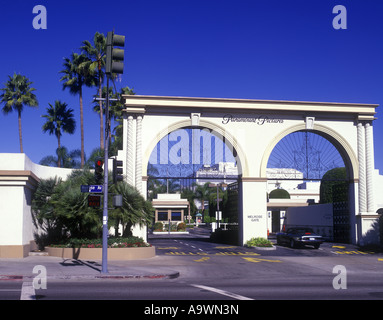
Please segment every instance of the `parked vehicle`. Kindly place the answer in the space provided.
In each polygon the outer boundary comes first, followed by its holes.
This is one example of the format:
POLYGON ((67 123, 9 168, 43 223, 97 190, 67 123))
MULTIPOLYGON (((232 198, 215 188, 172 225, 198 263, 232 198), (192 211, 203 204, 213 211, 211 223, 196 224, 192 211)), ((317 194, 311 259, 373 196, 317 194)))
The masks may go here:
POLYGON ((311 228, 301 227, 297 227, 293 228, 289 228, 286 232, 277 233, 277 245, 288 244, 291 248, 295 248, 299 246, 308 245, 312 246, 317 250, 324 241, 323 237, 319 235, 315 234, 311 228))

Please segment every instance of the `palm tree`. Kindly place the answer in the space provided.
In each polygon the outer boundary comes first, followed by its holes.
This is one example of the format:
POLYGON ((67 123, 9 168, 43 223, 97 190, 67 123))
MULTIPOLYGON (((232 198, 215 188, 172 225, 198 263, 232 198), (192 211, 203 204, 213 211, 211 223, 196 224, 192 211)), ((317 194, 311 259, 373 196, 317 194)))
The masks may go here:
POLYGON ((63 89, 69 88, 70 93, 74 95, 79 95, 80 109, 80 116, 81 138, 81 168, 83 168, 85 162, 84 141, 84 132, 83 109, 83 104, 82 87, 85 85, 89 87, 95 84, 94 78, 87 68, 83 65, 90 60, 87 56, 83 54, 72 53, 71 58, 64 58, 64 70, 60 71, 63 75, 59 81, 64 81, 63 85, 63 89))
MULTIPOLYGON (((47 109, 47 114, 42 116, 47 119, 42 128, 44 133, 49 132, 50 135, 55 134, 57 138, 58 142, 58 150, 61 149, 61 144, 60 139, 62 135, 62 131, 70 134, 74 133, 76 125, 75 120, 73 114, 73 109, 67 109, 67 104, 56 99, 54 107, 50 103, 47 109)), ((61 157, 58 157, 57 167, 61 167, 61 157)))
POLYGON ((153 218, 154 210, 150 201, 145 200, 144 198, 137 189, 125 182, 120 182, 112 186, 112 191, 123 196, 123 206, 115 209, 111 211, 110 215, 111 219, 116 227, 116 230, 118 230, 118 225, 121 223, 123 227, 123 235, 124 237, 132 235, 131 231, 131 227, 136 224, 142 226, 150 224, 153 218))
POLYGON ((125 107, 124 101, 121 97, 126 94, 129 95, 135 95, 135 91, 127 86, 121 89, 119 96, 120 97, 116 96, 116 98, 120 98, 119 100, 111 103, 110 109, 110 118, 113 118, 117 124, 113 130, 114 134, 113 135, 114 140, 110 147, 115 153, 122 148, 123 138, 123 110, 125 107))
MULTIPOLYGON (((104 76, 103 68, 105 64, 106 43, 106 39, 103 33, 96 32, 93 39, 94 46, 87 40, 83 41, 83 45, 81 49, 88 58, 89 60, 86 67, 92 73, 96 74, 98 82, 98 97, 102 99, 102 84, 104 76)), ((100 147, 103 151, 104 147, 104 137, 103 116, 103 112, 102 101, 100 100, 98 101, 100 120, 100 147)))
POLYGON ((198 185, 195 190, 195 192, 196 198, 200 200, 201 202, 201 208, 202 212, 204 212, 205 206, 204 204, 205 200, 208 200, 212 189, 209 186, 209 184, 211 183, 207 182, 203 185, 198 185))
POLYGON ((56 149, 56 153, 57 157, 56 157, 52 155, 46 156, 40 160, 39 164, 47 166, 57 166, 59 160, 63 168, 74 168, 78 169, 81 165, 79 159, 81 159, 81 150, 77 149, 70 151, 65 147, 64 146, 56 149))
POLYGON ((21 114, 23 110, 24 105, 32 107, 37 107, 38 103, 37 98, 33 92, 37 89, 30 87, 32 83, 27 77, 14 73, 13 77, 8 76, 9 80, 7 81, 4 88, 0 89, 0 90, 4 92, 0 95, 0 103, 4 103, 2 111, 6 115, 14 110, 17 111, 18 115, 19 139, 20 141, 20 152, 23 153, 22 133, 21 114))

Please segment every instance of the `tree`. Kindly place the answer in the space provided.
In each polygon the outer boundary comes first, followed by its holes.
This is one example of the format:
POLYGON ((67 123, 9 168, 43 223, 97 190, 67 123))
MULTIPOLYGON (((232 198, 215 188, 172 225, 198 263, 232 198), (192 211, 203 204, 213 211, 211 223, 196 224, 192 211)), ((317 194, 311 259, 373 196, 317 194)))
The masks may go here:
MULTIPOLYGON (((87 40, 83 41, 81 49, 88 58, 89 59, 86 63, 86 67, 89 71, 97 76, 98 90, 98 97, 102 99, 102 83, 104 78, 104 74, 103 70, 105 63, 106 43, 106 39, 103 33, 96 32, 93 39, 94 46, 87 40)), ((98 103, 100 119, 100 147, 103 151, 104 147, 104 142, 103 109, 103 104, 101 100, 99 100, 98 103)))
POLYGON ((65 237, 65 232, 62 224, 55 214, 54 206, 51 200, 57 185, 61 183, 61 179, 53 178, 40 180, 34 193, 32 199, 32 220, 36 230, 34 234, 36 242, 41 250, 48 244, 61 242, 65 237))
MULTIPOLYGON (((60 101, 56 99, 54 107, 50 103, 47 109, 47 114, 42 116, 47 119, 42 128, 44 133, 48 132, 51 136, 53 133, 57 137, 58 143, 58 150, 62 149, 60 139, 62 135, 62 131, 73 135, 76 125, 75 120, 73 114, 73 109, 67 109, 67 104, 60 101)), ((57 157, 57 166, 61 168, 61 157, 57 157)))
MULTIPOLYGON (((123 110, 125 107, 124 103, 120 97, 124 94, 133 95, 136 93, 128 87, 121 88, 120 93, 113 93, 113 89, 111 86, 109 89, 109 98, 119 99, 116 101, 110 101, 109 110, 109 125, 111 128, 112 119, 119 124, 111 130, 115 133, 110 137, 109 154, 111 156, 117 154, 117 150, 121 150, 122 148, 123 139, 122 135, 123 127, 122 121, 123 117, 123 110)), ((105 109, 103 106, 100 110, 99 103, 96 103, 93 108, 93 111, 100 113, 101 110, 105 115, 105 109)), ((107 88, 102 86, 102 92, 101 96, 104 100, 107 96, 106 92, 107 88)))
POLYGON ((139 191, 127 183, 125 182, 120 182, 113 186, 114 192, 122 195, 123 199, 123 206, 111 211, 111 220, 113 220, 116 227, 116 233, 119 225, 121 223, 123 227, 123 236, 131 236, 131 227, 136 224, 138 224, 141 226, 150 224, 153 218, 154 214, 154 210, 152 206, 150 201, 146 201, 139 192, 139 191))
POLYGON ((14 110, 18 113, 19 140, 20 142, 20 152, 23 153, 22 130, 21 115, 24 106, 37 107, 38 103, 37 99, 33 91, 37 90, 31 87, 32 82, 26 77, 19 74, 14 73, 12 77, 8 76, 8 80, 6 83, 4 88, 0 89, 0 90, 4 92, 0 95, 0 103, 4 104, 2 111, 6 115, 14 110))
POLYGON ((111 103, 110 112, 111 110, 111 118, 112 118, 119 124, 112 130, 114 131, 114 135, 113 136, 114 140, 112 144, 110 146, 111 150, 115 150, 115 154, 118 150, 122 149, 123 145, 123 110, 125 106, 123 99, 121 99, 122 95, 135 95, 135 91, 127 86, 123 88, 122 87, 119 95, 120 99, 117 101, 111 103))
POLYGON ((80 168, 81 166, 81 151, 78 149, 73 150, 69 151, 68 150, 65 146, 56 149, 56 154, 57 156, 50 155, 45 157, 40 160, 39 164, 47 166, 57 166, 59 160, 63 168, 80 168))
POLYGON ((201 202, 201 208, 202 212, 204 211, 205 207, 204 202, 206 201, 204 200, 209 200, 210 193, 211 193, 216 190, 214 189, 209 187, 210 182, 207 182, 203 185, 199 185, 197 186, 195 192, 197 200, 198 198, 201 202))
POLYGON ((84 130, 83 107, 83 94, 82 89, 84 85, 89 87, 94 85, 95 81, 94 77, 89 71, 86 67, 86 62, 90 62, 88 58, 85 54, 72 53, 71 58, 64 58, 64 69, 60 71, 63 75, 59 81, 63 81, 63 89, 68 88, 71 94, 75 95, 79 94, 80 112, 81 141, 81 167, 83 168, 85 162, 84 141, 84 130))
MULTIPOLYGON (((346 167, 338 167, 340 168, 335 168, 328 171, 324 174, 321 181, 320 190, 320 204, 329 203, 334 203, 333 194, 333 189, 337 186, 345 184, 347 177, 346 167)), ((345 196, 341 201, 347 201, 347 197, 345 196)))

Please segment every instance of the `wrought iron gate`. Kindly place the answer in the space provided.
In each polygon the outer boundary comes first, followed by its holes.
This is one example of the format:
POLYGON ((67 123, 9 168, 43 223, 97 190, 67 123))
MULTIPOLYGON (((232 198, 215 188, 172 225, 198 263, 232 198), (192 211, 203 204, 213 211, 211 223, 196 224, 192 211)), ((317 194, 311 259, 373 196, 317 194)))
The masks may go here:
POLYGON ((334 242, 346 243, 350 243, 350 233, 351 229, 350 224, 350 214, 348 197, 349 197, 349 182, 341 182, 332 186, 333 202, 333 234, 334 242))

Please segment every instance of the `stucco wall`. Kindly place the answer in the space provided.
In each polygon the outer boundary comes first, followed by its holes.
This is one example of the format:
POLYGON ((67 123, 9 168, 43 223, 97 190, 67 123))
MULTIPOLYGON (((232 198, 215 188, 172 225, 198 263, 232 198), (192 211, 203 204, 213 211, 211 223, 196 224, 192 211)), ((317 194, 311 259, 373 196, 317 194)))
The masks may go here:
POLYGON ((0 257, 22 257, 27 255, 29 251, 30 242, 34 240, 33 234, 34 230, 32 219, 31 208, 33 192, 35 189, 39 180, 57 177, 65 180, 72 171, 72 169, 48 167, 33 163, 25 154, 3 153, 0 156, 0 257))

